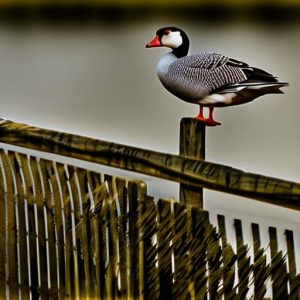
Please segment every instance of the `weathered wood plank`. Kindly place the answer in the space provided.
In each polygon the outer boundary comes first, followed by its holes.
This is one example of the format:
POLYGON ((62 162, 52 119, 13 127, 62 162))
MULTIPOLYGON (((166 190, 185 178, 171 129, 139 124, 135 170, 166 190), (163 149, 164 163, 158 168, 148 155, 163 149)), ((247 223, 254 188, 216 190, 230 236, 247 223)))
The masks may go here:
POLYGON ((2 281, 1 286, 2 290, 0 295, 7 299, 8 298, 13 299, 21 296, 18 281, 18 268, 19 260, 18 262, 17 234, 15 203, 16 187, 13 182, 13 177, 7 156, 4 151, 0 151, 1 166, 0 177, 0 181, 3 188, 0 199, 1 203, 1 217, 0 224, 1 232, 0 236, 1 242, 1 256, 3 260, 0 262, 1 270, 0 281, 2 281))
POLYGON ((35 219, 34 215, 33 202, 32 187, 30 181, 28 170, 28 167, 26 163, 26 155, 19 153, 15 153, 19 171, 21 175, 21 183, 24 195, 24 203, 25 221, 26 239, 26 243, 28 254, 28 269, 29 273, 28 276, 30 279, 30 286, 32 297, 40 297, 38 282, 38 276, 39 270, 37 269, 36 246, 35 219))
POLYGON ((126 299, 128 292, 128 284, 129 280, 128 275, 129 268, 127 256, 128 242, 129 238, 128 237, 128 209, 129 211, 128 204, 128 180, 120 178, 116 178, 117 199, 116 200, 119 206, 120 211, 119 212, 120 215, 118 219, 119 233, 119 258, 121 263, 119 267, 120 277, 120 299, 126 299))
POLYGON ((58 173, 62 176, 60 181, 63 183, 64 189, 63 189, 65 204, 66 211, 67 229, 67 250, 69 250, 70 258, 70 267, 69 271, 70 285, 73 298, 80 299, 80 293, 81 295, 80 286, 80 282, 79 264, 80 260, 79 256, 77 239, 76 232, 76 209, 77 211, 75 197, 70 182, 70 175, 69 170, 67 165, 59 165, 58 169, 62 169, 65 170, 58 173))
MULTIPOLYGON (((0 270, 1 268, 0 275, 0 298, 5 300, 6 296, 6 291, 7 287, 5 270, 6 260, 5 253, 6 255, 5 247, 5 243, 1 243, 0 246, 0 270)), ((5 193, 1 188, 0 208, 1 217, 0 218, 0 236, 1 240, 5 239, 6 232, 5 219, 4 215, 6 210, 5 207, 5 193)))
MULTIPOLYGON (((55 256, 56 262, 53 262, 54 258, 52 257, 50 262, 51 274, 57 274, 57 283, 51 282, 54 292, 54 297, 56 297, 56 285, 59 297, 64 297, 66 294, 66 239, 65 212, 62 192, 61 190, 61 186, 58 174, 56 167, 56 164, 50 161, 40 160, 39 164, 41 176, 45 189, 46 196, 45 200, 47 208, 51 207, 54 203, 51 213, 47 211, 47 218, 49 226, 54 226, 55 243, 55 247, 52 252, 55 250, 55 256)), ((54 241, 48 241, 51 243, 54 241)))
POLYGON ((30 277, 32 298, 36 298, 40 296, 40 273, 39 262, 40 258, 37 257, 38 249, 37 232, 36 215, 34 207, 35 198, 33 192, 34 192, 30 178, 30 175, 26 155, 18 153, 15 153, 19 169, 21 175, 21 179, 24 196, 25 226, 27 234, 26 238, 28 253, 28 259, 29 273, 28 277, 30 277))
POLYGON ((90 207, 87 205, 83 211, 82 218, 76 229, 76 236, 78 236, 79 242, 78 248, 80 252, 81 265, 79 263, 80 281, 80 286, 81 293, 80 295, 82 299, 85 296, 86 299, 91 298, 93 299, 97 297, 95 286, 95 279, 96 277, 94 271, 93 255, 91 241, 92 235, 89 224, 88 219, 90 207))
POLYGON ((296 266, 295 255, 294 242, 294 238, 293 231, 291 230, 285 230, 286 239, 287 247, 288 264, 289 268, 289 273, 291 276, 295 276, 296 274, 296 266))
POLYGON ((291 230, 285 230, 287 249, 288 262, 289 276, 290 298, 292 299, 299 300, 300 298, 300 277, 296 275, 296 264, 295 253, 294 238, 293 231, 291 230))
POLYGON ((105 199, 109 196, 106 183, 100 184, 99 178, 99 174, 88 172, 88 176, 87 178, 90 191, 91 197, 93 197, 94 207, 91 211, 89 216, 91 236, 91 248, 94 263, 95 283, 95 289, 97 296, 100 300, 105 298, 105 286, 106 264, 107 259, 106 242, 106 236, 105 225, 103 221, 103 210, 105 199), (93 183, 97 182, 97 184, 93 183))
POLYGON ((65 254, 64 258, 65 264, 65 292, 67 297, 75 297, 75 285, 76 279, 73 275, 75 270, 74 269, 75 264, 73 247, 74 247, 73 243, 74 241, 72 231, 72 219, 71 212, 72 210, 70 202, 70 196, 68 191, 67 182, 67 177, 65 173, 64 165, 60 163, 54 163, 53 166, 55 174, 55 179, 57 187, 59 188, 58 192, 59 192, 61 212, 63 218, 64 238, 64 248, 65 254))
POLYGON ((174 181, 198 188, 204 187, 214 190, 226 192, 251 198, 278 205, 300 210, 300 184, 293 182, 245 172, 229 167, 205 161, 199 161, 174 155, 151 151, 75 135, 43 129, 9 121, 3 121, 0 125, 0 141, 6 143, 37 150, 63 155, 70 157, 141 173, 174 181))
POLYGON ((221 239, 222 243, 222 247, 224 247, 227 243, 226 229, 225 220, 225 216, 223 215, 219 215, 219 214, 217 215, 218 229, 221 239))
POLYGON ((64 295, 68 297, 74 297, 74 279, 72 275, 74 271, 73 268, 73 262, 72 239, 72 223, 71 219, 70 206, 69 204, 70 200, 68 196, 67 188, 66 179, 64 171, 64 166, 60 163, 56 163, 54 161, 49 172, 54 172, 53 182, 52 182, 54 193, 58 193, 57 197, 60 197, 56 200, 60 202, 59 206, 61 210, 60 213, 62 225, 63 243, 62 242, 63 247, 64 275, 64 295))
POLYGON ((171 210, 171 202, 167 201, 159 200, 158 203, 158 229, 157 233, 158 253, 158 263, 159 281, 160 295, 160 299, 171 299, 172 297, 173 280, 172 259, 172 248, 171 243, 173 234, 172 227, 174 223, 172 219, 171 210))
POLYGON ((272 285, 273 299, 278 300, 287 299, 288 295, 287 285, 288 283, 288 279, 286 263, 282 253, 282 251, 278 251, 277 230, 273 227, 269 227, 270 246, 271 258, 271 273, 272 285))
POLYGON ((113 270, 113 265, 115 260, 114 253, 111 253, 113 245, 111 245, 113 242, 110 237, 111 235, 111 229, 110 224, 111 220, 109 202, 110 195, 104 199, 100 217, 100 221, 103 223, 101 237, 103 243, 104 249, 103 247, 102 252, 105 256, 105 269, 103 269, 104 274, 105 278, 105 283, 104 287, 105 291, 105 299, 114 299, 114 286, 115 284, 113 270), (112 254, 112 259, 110 258, 112 254))
POLYGON ((157 245, 158 241, 157 232, 158 227, 157 224, 157 211, 154 202, 154 198, 148 198, 143 201, 139 201, 139 218, 140 240, 140 246, 141 250, 140 255, 140 265, 142 265, 139 270, 140 270, 140 279, 139 277, 140 285, 140 293, 139 298, 150 299, 159 299, 159 275, 157 265, 157 261, 158 249, 157 245))
POLYGON ((18 240, 20 252, 19 261, 19 269, 20 275, 19 281, 21 285, 21 293, 22 299, 28 299, 32 297, 31 292, 31 287, 30 268, 28 264, 29 260, 28 259, 27 236, 26 224, 25 217, 25 207, 24 202, 25 196, 22 183, 21 175, 19 171, 19 166, 14 153, 12 152, 8 152, 8 156, 10 163, 12 169, 15 176, 16 183, 17 189, 17 197, 16 202, 17 200, 18 219, 19 229, 18 240))
POLYGON ((254 284, 254 299, 263 299, 265 295, 267 290, 266 288, 266 284, 265 284, 270 274, 269 270, 269 266, 267 266, 266 261, 266 259, 265 250, 261 248, 261 243, 260 239, 259 226, 258 224, 252 223, 251 226, 252 230, 253 242, 253 246, 254 262, 253 266, 254 284))
POLYGON ((77 269, 77 276, 76 273, 73 275, 78 277, 78 294, 77 299, 85 299, 91 294, 90 287, 90 281, 89 277, 90 273, 87 272, 86 267, 88 263, 88 251, 86 251, 88 244, 87 238, 88 238, 85 224, 87 220, 82 220, 77 223, 75 227, 76 237, 76 245, 77 255, 73 257, 76 259, 78 271, 77 269))
MULTIPOLYGON (((180 156, 200 160, 205 160, 205 128, 207 127, 196 119, 188 118, 182 118, 180 125, 180 156)), ((196 188, 192 186, 181 184, 180 187, 180 203, 186 205, 188 209, 192 207, 196 207, 203 208, 203 188, 196 188)))
POLYGON ((195 296, 194 294, 195 299, 203 300, 207 300, 207 285, 206 262, 207 264, 206 256, 207 246, 206 241, 206 237, 207 227, 209 224, 209 216, 207 211, 196 209, 198 208, 192 208, 191 212, 192 224, 192 239, 190 249, 190 253, 192 265, 192 270, 191 270, 195 296))
POLYGON ((139 295, 139 278, 138 280, 139 272, 139 266, 138 268, 139 256, 138 246, 139 244, 139 230, 137 226, 138 220, 138 202, 145 200, 147 190, 146 189, 146 185, 141 181, 130 181, 128 184, 128 190, 129 210, 128 214, 129 218, 129 264, 130 268, 129 295, 129 299, 138 299, 139 295))
POLYGON ((221 237, 222 245, 222 250, 223 264, 222 268, 223 272, 223 288, 224 298, 225 300, 234 299, 236 295, 236 288, 234 288, 235 270, 236 255, 235 255, 231 245, 227 241, 225 221, 225 217, 222 215, 217 215, 218 224, 220 237, 221 237))
MULTIPOLYGON (((45 226, 44 227, 45 243, 45 247, 47 262, 47 269, 48 285, 50 296, 55 298, 59 297, 59 287, 61 283, 60 269, 63 268, 64 262, 59 259, 59 253, 58 224, 61 224, 61 219, 57 215, 57 210, 60 206, 60 204, 55 197, 53 193, 53 187, 51 184, 50 176, 47 171, 45 161, 36 159, 34 164, 32 164, 35 178, 35 181, 38 182, 38 186, 40 190, 42 203, 43 203, 43 210, 45 226)), ((60 215, 62 210, 59 210, 60 215)), ((61 246, 64 247, 63 243, 61 246)))
POLYGON ((118 217, 116 199, 117 190, 116 187, 115 177, 109 176, 105 176, 105 180, 108 184, 109 188, 109 196, 106 203, 108 207, 106 214, 107 226, 108 233, 107 238, 109 253, 109 259, 107 269, 107 283, 113 299, 119 299, 118 280, 119 270, 118 272, 119 266, 119 257, 118 246, 119 242, 118 217))
POLYGON ((222 249, 219 242, 219 235, 215 227, 210 224, 206 225, 206 233, 205 231, 206 241, 207 256, 208 268, 208 291, 210 299, 219 299, 220 295, 220 284, 222 277, 222 271, 221 267, 222 263, 222 249))
POLYGON ((67 165, 64 171, 68 173, 68 179, 70 189, 70 193, 72 194, 74 208, 74 212, 75 222, 76 224, 81 220, 83 212, 82 201, 80 186, 78 184, 77 172, 77 168, 73 166, 67 165))
POLYGON ((79 272, 84 274, 85 281, 81 283, 85 285, 80 287, 81 293, 81 297, 83 297, 83 291, 85 292, 86 298, 94 299, 99 297, 98 292, 95 268, 94 252, 92 246, 92 230, 91 223, 89 217, 91 210, 91 204, 95 202, 92 200, 93 196, 90 189, 88 185, 87 170, 80 168, 73 168, 73 173, 71 177, 71 185, 73 189, 73 194, 77 196, 75 201, 76 205, 76 217, 79 221, 78 228, 79 243, 78 247, 81 254, 79 258, 81 260, 81 264, 79 267, 79 272))
MULTIPOLYGON (((78 296, 82 299, 86 298, 91 294, 90 287, 90 276, 91 272, 89 269, 89 233, 87 229, 87 218, 83 218, 83 214, 82 197, 80 188, 79 183, 77 177, 77 168, 69 165, 65 167, 65 171, 67 174, 69 180, 67 181, 69 192, 72 197, 73 216, 75 231, 76 256, 74 256, 76 260, 77 264, 78 280, 78 296)), ((86 212, 85 216, 89 215, 86 212)))
MULTIPOLYGON (((43 280, 40 279, 40 293, 42 298, 49 297, 48 282, 49 284, 52 280, 47 276, 51 276, 51 271, 55 271, 55 269, 50 271, 50 267, 47 262, 47 256, 49 256, 49 238, 51 235, 51 249, 54 249, 55 241, 52 237, 54 236, 54 230, 52 221, 48 225, 47 231, 45 227, 46 222, 48 222, 47 217, 47 208, 46 210, 46 214, 44 214, 44 201, 45 197, 43 195, 41 183, 42 182, 39 176, 37 164, 35 158, 28 158, 27 163, 32 175, 31 182, 33 193, 34 199, 34 203, 33 203, 35 210, 37 224, 36 225, 36 230, 37 248, 38 252, 36 254, 38 260, 40 276, 43 276, 43 280)), ((55 251, 50 252, 55 254, 55 251)), ((53 279, 54 283, 55 281, 54 277, 53 279)), ((53 202, 52 206, 54 206, 53 202)), ((50 212, 51 206, 49 210, 50 212)))
POLYGON ((250 273, 252 270, 252 266, 250 263, 250 258, 248 255, 249 248, 244 243, 242 228, 242 224, 241 220, 235 218, 234 223, 235 230, 236 236, 237 255, 238 273, 238 280, 239 278, 238 289, 237 298, 240 299, 246 299, 246 296, 249 290, 249 284, 250 273))
POLYGON ((185 299, 190 297, 189 290, 189 277, 190 273, 189 267, 191 263, 190 261, 189 250, 190 243, 189 236, 188 227, 190 227, 188 223, 188 218, 187 211, 186 207, 178 203, 174 203, 174 220, 173 235, 172 240, 173 246, 174 260, 175 266, 174 275, 173 294, 172 292, 173 299, 185 299))

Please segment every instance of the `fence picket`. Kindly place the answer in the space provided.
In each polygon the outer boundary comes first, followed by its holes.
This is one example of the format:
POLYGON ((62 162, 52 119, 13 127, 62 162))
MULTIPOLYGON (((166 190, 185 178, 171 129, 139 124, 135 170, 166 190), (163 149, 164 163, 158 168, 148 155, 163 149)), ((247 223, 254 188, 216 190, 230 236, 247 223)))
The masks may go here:
POLYGON ((269 227, 270 246, 271 256, 271 271, 272 285, 273 299, 276 300, 283 299, 287 299, 288 295, 287 286, 288 280, 286 263, 282 253, 282 251, 278 251, 277 230, 273 227, 269 227))
POLYGON ((0 223, 1 233, 0 237, 3 242, 4 240, 3 246, 0 248, 2 261, 0 262, 1 270, 0 281, 2 281, 1 286, 3 294, 0 294, 4 298, 16 298, 20 296, 18 272, 19 265, 20 263, 18 255, 17 243, 15 242, 17 238, 19 227, 17 228, 15 220, 16 220, 16 190, 15 192, 16 186, 14 185, 12 172, 6 155, 2 149, 0 152, 1 165, 0 180, 3 184, 2 197, 0 198, 1 204, 1 219, 0 223))
POLYGON ((241 220, 235 219, 234 224, 236 235, 237 256, 238 274, 239 281, 238 286, 238 290, 237 297, 240 299, 246 299, 246 296, 249 290, 249 281, 250 273, 252 270, 252 265, 250 265, 250 258, 248 255, 248 249, 249 251, 248 245, 244 245, 243 235, 242 228, 242 224, 241 220))
MULTIPOLYGON (((55 274, 56 271, 57 277, 56 282, 54 281, 51 282, 51 287, 53 287, 55 297, 56 291, 56 285, 57 287, 57 292, 60 297, 66 294, 66 238, 65 217, 65 213, 61 190, 61 186, 58 180, 58 176, 56 166, 53 162, 41 160, 39 162, 41 176, 45 190, 47 196, 45 200, 47 208, 52 206, 52 202, 54 204, 53 208, 51 212, 47 212, 47 222, 49 228, 54 227, 55 241, 55 247, 50 249, 51 257, 55 251, 55 261, 53 257, 50 261, 51 274, 55 274)), ((53 244, 51 240, 49 240, 49 244, 53 244)), ((52 237, 49 235, 50 239, 52 237)))
POLYGON ((290 298, 293 299, 300 299, 300 277, 296 275, 296 264, 295 255, 294 238, 293 231, 289 230, 285 230, 286 239, 287 247, 288 264, 289 272, 289 276, 290 298))
POLYGON ((18 212, 18 221, 17 219, 19 229, 18 240, 19 247, 20 251, 19 260, 19 280, 21 287, 21 293, 22 299, 28 299, 32 296, 31 291, 31 279, 29 279, 30 272, 30 268, 28 264, 27 234, 25 216, 25 207, 24 202, 25 196, 23 187, 22 183, 21 174, 19 170, 19 166, 14 152, 8 151, 8 158, 10 163, 11 169, 15 176, 17 190, 16 199, 17 203, 16 208, 18 212))
POLYGON ((251 226, 252 230, 253 242, 254 247, 253 245, 254 262, 253 266, 254 284, 254 298, 257 299, 263 299, 266 293, 267 289, 265 284, 270 274, 269 273, 269 266, 267 266, 266 259, 265 250, 261 248, 261 243, 259 229, 259 225, 252 222, 251 226))
POLYGON ((94 296, 93 286, 91 282, 91 276, 93 276, 93 271, 91 257, 90 252, 91 244, 90 246, 91 238, 88 223, 88 218, 90 206, 87 203, 84 208, 82 204, 84 198, 86 198, 79 181, 77 172, 80 171, 76 168, 72 169, 68 166, 68 169, 70 177, 70 183, 72 191, 74 204, 75 216, 77 256, 78 269, 78 273, 80 277, 79 283, 80 297, 81 299, 85 298, 87 299, 94 296))
POLYGON ((178 203, 174 203, 174 218, 173 237, 172 241, 173 245, 174 259, 175 267, 174 274, 174 278, 173 291, 172 295, 175 299, 188 297, 189 293, 188 276, 189 278, 189 267, 190 263, 188 254, 190 243, 187 229, 188 225, 187 211, 185 207, 178 203))
POLYGON ((25 214, 27 208, 28 218, 29 239, 28 239, 30 251, 30 258, 31 280, 32 287, 31 289, 33 298, 37 298, 42 296, 46 294, 47 288, 42 294, 41 287, 41 277, 39 247, 39 239, 38 235, 39 229, 39 223, 44 219, 39 219, 37 214, 36 203, 35 188, 34 184, 31 179, 30 168, 28 162, 28 158, 26 155, 15 153, 23 180, 23 187, 25 195, 25 214))
POLYGON ((109 196, 106 200, 106 204, 108 208, 106 212, 107 228, 107 233, 108 231, 107 237, 109 256, 108 260, 107 273, 107 277, 106 281, 107 281, 110 293, 113 299, 118 299, 120 296, 118 290, 119 257, 118 246, 118 238, 119 240, 118 231, 118 216, 116 204, 116 192, 117 194, 115 178, 111 176, 105 176, 105 180, 108 182, 109 190, 109 196))
POLYGON ((222 268, 223 272, 223 284, 224 298, 225 300, 229 299, 233 299, 236 295, 236 288, 234 288, 235 272, 235 268, 236 256, 231 246, 227 241, 226 233, 225 218, 222 214, 217 216, 218 221, 219 233, 221 238, 222 244, 222 252, 223 264, 222 268))
POLYGON ((158 267, 159 277, 160 299, 171 299, 172 295, 173 282, 172 255, 173 246, 172 241, 173 233, 172 228, 173 224, 171 212, 171 205, 174 205, 169 201, 164 201, 160 199, 158 202, 158 234, 157 238, 158 250, 158 267))
POLYGON ((209 222, 209 216, 207 211, 196 209, 198 208, 192 208, 191 212, 192 224, 192 234, 193 238, 191 242, 190 253, 191 257, 192 267, 192 279, 194 283, 194 298, 196 299, 203 300, 207 299, 207 273, 206 269, 207 257, 206 253, 207 249, 206 237, 207 235, 207 229, 209 222))
POLYGON ((139 259, 139 250, 138 252, 139 239, 138 235, 139 233, 139 229, 137 225, 138 219, 138 202, 144 200, 146 196, 146 185, 142 182, 132 182, 130 181, 128 185, 128 189, 129 211, 128 215, 129 217, 129 264, 130 268, 129 275, 130 273, 129 292, 129 299, 138 299, 139 293, 139 281, 138 277, 139 271, 138 265, 139 259))
POLYGON ((208 291, 210 299, 217 299, 219 296, 219 290, 222 272, 221 270, 222 258, 222 249, 219 243, 219 235, 215 227, 210 224, 206 228, 206 245, 207 251, 208 273, 208 291))
MULTIPOLYGON (((35 202, 37 213, 38 229, 39 253, 36 254, 39 255, 39 264, 41 276, 45 276, 45 280, 41 280, 41 297, 44 298, 49 296, 50 288, 49 283, 54 282, 58 282, 54 276, 51 279, 51 274, 53 275, 57 268, 52 268, 47 264, 54 259, 56 263, 55 256, 49 259, 50 254, 49 251, 49 243, 51 249, 55 249, 55 235, 53 231, 54 227, 52 222, 51 217, 48 213, 52 208, 54 206, 54 202, 50 203, 49 210, 46 206, 45 200, 45 196, 43 193, 42 181, 39 176, 38 168, 36 160, 32 158, 28 158, 28 165, 31 169, 32 177, 32 187, 34 190, 35 198, 35 202), (50 221, 49 223, 48 218, 49 217, 50 221)), ((55 250, 50 253, 55 255, 55 250)))
POLYGON ((156 218, 157 218, 157 211, 154 202, 154 198, 148 198, 143 201, 139 202, 139 217, 140 239, 142 243, 142 248, 140 260, 140 265, 142 265, 142 269, 140 269, 140 276, 139 280, 144 282, 139 285, 144 288, 140 290, 140 299, 142 294, 143 299, 158 299, 160 290, 159 289, 159 276, 157 263, 158 255, 158 230, 156 218))
MULTIPOLYGON (((3 299, 6 297, 7 279, 5 274, 6 256, 6 244, 2 242, 0 245, 0 270, 1 268, 0 277, 0 298, 3 299)), ((6 218, 5 216, 7 212, 7 209, 5 197, 6 197, 5 189, 1 187, 0 210, 0 237, 2 241, 5 240, 6 234, 6 218)), ((1 184, 4 185, 3 180, 3 174, 0 175, 1 184)))
POLYGON ((103 205, 105 200, 108 196, 108 192, 107 187, 104 183, 99 186, 92 184, 95 183, 95 178, 99 178, 99 174, 92 173, 88 173, 87 182, 90 186, 90 195, 93 199, 94 205, 90 213, 89 220, 89 224, 91 232, 91 249, 94 263, 95 285, 95 289, 97 298, 103 299, 105 296, 105 282, 106 262, 107 258, 106 245, 106 236, 105 227, 102 221, 102 215, 103 205))
POLYGON ((129 225, 128 220, 128 212, 129 208, 128 199, 128 181, 124 179, 118 178, 116 180, 117 199, 120 210, 119 211, 118 225, 119 227, 119 258, 121 262, 119 266, 120 278, 120 298, 125 299, 129 293, 128 288, 129 290, 129 275, 128 277, 129 265, 128 256, 127 254, 129 245, 128 244, 129 239, 128 234, 128 229, 129 225))

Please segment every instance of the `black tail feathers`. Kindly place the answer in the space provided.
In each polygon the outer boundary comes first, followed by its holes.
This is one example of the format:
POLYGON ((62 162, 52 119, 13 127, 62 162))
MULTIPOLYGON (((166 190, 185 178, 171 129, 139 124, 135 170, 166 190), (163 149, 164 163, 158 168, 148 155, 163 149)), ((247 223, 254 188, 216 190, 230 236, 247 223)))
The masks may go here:
POLYGON ((277 78, 271 74, 261 69, 253 67, 245 69, 243 69, 243 71, 247 77, 247 81, 254 81, 271 82, 278 82, 277 78))

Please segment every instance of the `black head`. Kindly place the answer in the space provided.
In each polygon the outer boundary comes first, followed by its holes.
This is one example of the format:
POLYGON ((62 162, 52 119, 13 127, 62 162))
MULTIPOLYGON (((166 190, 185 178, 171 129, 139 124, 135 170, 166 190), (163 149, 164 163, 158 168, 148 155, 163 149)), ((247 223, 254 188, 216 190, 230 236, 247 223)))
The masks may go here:
POLYGON ((162 47, 164 46, 173 49, 173 53, 178 57, 182 57, 187 55, 189 48, 189 40, 185 32, 180 29, 176 27, 165 27, 158 30, 154 39, 146 45, 147 48, 156 47, 162 47))

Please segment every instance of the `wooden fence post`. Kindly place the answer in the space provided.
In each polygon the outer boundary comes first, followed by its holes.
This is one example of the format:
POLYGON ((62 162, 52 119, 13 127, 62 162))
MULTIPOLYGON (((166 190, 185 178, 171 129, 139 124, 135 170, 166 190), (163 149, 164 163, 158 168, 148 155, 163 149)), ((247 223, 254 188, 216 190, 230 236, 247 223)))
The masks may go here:
MULTIPOLYGON (((205 159, 205 125, 196 119, 192 118, 182 118, 180 125, 180 156, 194 159, 203 160, 205 159)), ((203 208, 203 189, 193 187, 182 184, 180 184, 180 203, 184 204, 188 208, 196 207, 203 208)))

